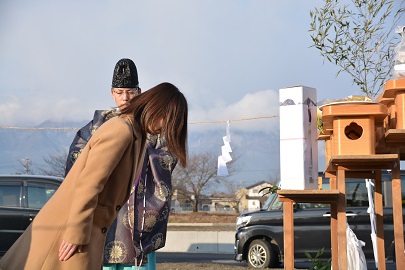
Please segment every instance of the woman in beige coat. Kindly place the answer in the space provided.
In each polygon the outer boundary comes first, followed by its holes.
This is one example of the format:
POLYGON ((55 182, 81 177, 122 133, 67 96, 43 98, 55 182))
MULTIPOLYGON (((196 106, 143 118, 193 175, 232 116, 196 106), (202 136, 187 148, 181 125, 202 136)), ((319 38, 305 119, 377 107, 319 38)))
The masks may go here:
POLYGON ((133 182, 139 174, 143 161, 145 146, 146 133, 154 134, 161 133, 165 134, 169 151, 177 157, 183 167, 186 164, 187 116, 188 112, 187 101, 181 92, 173 85, 169 83, 162 83, 134 98, 129 106, 118 116, 111 119, 101 126, 88 143, 58 190, 38 214, 32 223, 0 261, 0 269, 7 270, 36 269, 70 269, 96 270, 101 269, 103 252, 106 233, 121 207, 128 199, 133 182))

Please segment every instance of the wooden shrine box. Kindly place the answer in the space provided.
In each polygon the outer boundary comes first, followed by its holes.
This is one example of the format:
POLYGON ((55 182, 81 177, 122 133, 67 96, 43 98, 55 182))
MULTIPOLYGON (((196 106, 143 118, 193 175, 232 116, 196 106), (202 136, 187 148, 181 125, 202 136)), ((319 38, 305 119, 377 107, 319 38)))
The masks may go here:
POLYGON ((381 103, 386 105, 388 109, 388 116, 386 120, 385 127, 385 132, 389 129, 405 129, 405 79, 398 80, 390 80, 385 83, 384 90, 382 94, 376 100, 381 103))
POLYGON ((325 131, 325 137, 330 140, 325 142, 329 144, 330 152, 329 157, 336 155, 368 155, 375 154, 376 134, 376 129, 383 126, 383 122, 387 115, 387 108, 384 104, 368 102, 342 102, 326 105, 321 108, 322 112, 322 120, 325 131))
POLYGON ((377 101, 387 106, 388 110, 388 114, 384 121, 384 126, 377 133, 378 136, 383 135, 377 142, 376 149, 376 153, 391 153, 391 147, 399 148, 401 161, 405 159, 405 88, 405 79, 400 79, 398 80, 388 80, 385 84, 383 93, 377 98, 377 101))
POLYGON ((381 96, 385 93, 382 93, 377 99, 378 102, 387 106, 387 110, 388 114, 384 121, 382 129, 377 132, 380 132, 385 133, 387 130, 392 129, 396 129, 396 108, 394 100, 394 98, 384 98, 381 96))

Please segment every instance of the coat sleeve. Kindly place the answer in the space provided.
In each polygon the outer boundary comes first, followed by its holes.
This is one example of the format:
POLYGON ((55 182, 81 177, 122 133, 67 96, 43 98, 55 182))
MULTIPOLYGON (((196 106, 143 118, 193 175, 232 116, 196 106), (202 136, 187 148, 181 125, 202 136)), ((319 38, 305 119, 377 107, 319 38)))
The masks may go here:
POLYGON ((134 138, 131 128, 123 119, 117 117, 107 122, 96 132, 87 145, 84 151, 88 151, 87 158, 84 162, 85 164, 83 169, 75 180, 74 194, 72 200, 72 204, 67 220, 65 233, 63 239, 71 243, 84 245, 89 243, 93 220, 93 214, 97 204, 98 196, 103 190, 104 186, 112 172, 115 168, 134 138))

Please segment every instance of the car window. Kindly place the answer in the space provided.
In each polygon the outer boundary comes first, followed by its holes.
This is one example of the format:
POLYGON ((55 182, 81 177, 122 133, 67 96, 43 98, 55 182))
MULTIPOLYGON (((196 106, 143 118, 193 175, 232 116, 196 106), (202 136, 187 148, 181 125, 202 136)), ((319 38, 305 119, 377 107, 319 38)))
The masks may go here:
POLYGON ((272 202, 268 208, 268 210, 282 210, 283 206, 282 201, 281 203, 278 199, 278 195, 276 194, 275 193, 275 198, 272 202))
MULTIPOLYGON (((346 181, 346 206, 349 207, 368 207, 369 205, 368 192, 365 179, 359 179, 347 178, 346 181)), ((323 189, 329 189, 329 184, 328 179, 324 179, 325 182, 323 184, 323 189)), ((371 181, 374 182, 374 180, 371 181)), ((329 205, 326 206, 329 207, 329 205)))
MULTIPOLYGON (((383 194, 384 194, 383 198, 386 199, 386 206, 388 206, 392 207, 392 196, 386 196, 386 194, 390 193, 392 194, 391 174, 392 173, 387 173, 386 175, 383 174, 382 178, 383 180, 383 190, 385 190, 383 194), (385 183, 384 181, 385 179, 386 181, 385 183)), ((401 177, 402 201, 402 205, 405 205, 405 171, 401 170, 401 177)))
POLYGON ((272 204, 272 202, 277 196, 277 194, 275 193, 271 193, 268 197, 265 203, 261 209, 262 210, 269 210, 269 208, 272 204))
POLYGON ((360 181, 362 182, 352 183, 347 183, 346 186, 346 195, 347 207, 369 206, 368 192, 365 181, 360 181))
POLYGON ((20 207, 21 205, 20 199, 21 189, 22 185, 21 182, 1 182, 0 185, 0 206, 7 207, 20 207))
POLYGON ((302 209, 321 208, 330 208, 330 205, 329 204, 317 203, 299 203, 299 206, 298 207, 302 209))
POLYGON ((28 206, 30 208, 37 208, 39 209, 43 207, 43 206, 51 197, 54 194, 58 187, 57 185, 46 183, 36 183, 28 182, 27 188, 28 206))
MULTIPOLYGON (((346 178, 346 195, 347 207, 369 207, 368 192, 365 179, 346 178)), ((385 172, 382 176, 382 183, 383 207, 392 207, 392 186, 391 175, 385 172)), ((405 205, 405 176, 401 174, 402 198, 402 204, 405 205)), ((324 177, 323 182, 323 189, 329 189, 329 179, 324 177)), ((372 189, 374 192, 374 181, 372 178, 372 189)))

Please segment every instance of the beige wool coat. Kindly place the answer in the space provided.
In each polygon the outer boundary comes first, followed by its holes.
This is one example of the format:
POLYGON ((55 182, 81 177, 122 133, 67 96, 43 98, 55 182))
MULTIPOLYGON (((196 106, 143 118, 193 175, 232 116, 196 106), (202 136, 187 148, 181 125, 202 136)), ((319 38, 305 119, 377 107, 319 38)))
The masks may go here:
POLYGON ((41 210, 28 228, 0 261, 0 269, 7 270, 20 270, 24 269, 35 270, 81 269, 86 270, 99 270, 102 266, 102 260, 106 233, 121 207, 128 200, 133 182, 139 174, 145 154, 145 143, 139 131, 133 128, 132 121, 128 116, 117 116, 103 124, 93 136, 81 154, 57 191, 41 210), (68 261, 59 261, 58 252, 62 240, 83 246, 81 254, 76 252, 68 261))

